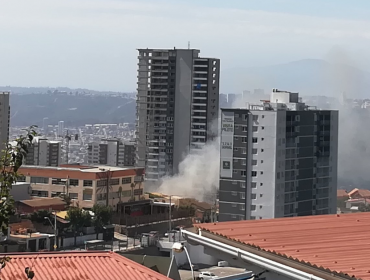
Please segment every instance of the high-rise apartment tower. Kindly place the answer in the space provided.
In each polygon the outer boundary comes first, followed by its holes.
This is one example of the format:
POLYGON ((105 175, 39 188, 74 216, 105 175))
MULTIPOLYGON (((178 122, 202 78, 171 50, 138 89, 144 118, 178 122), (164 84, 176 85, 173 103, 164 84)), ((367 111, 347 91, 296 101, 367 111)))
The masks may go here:
POLYGON ((215 123, 218 117, 219 105, 219 91, 220 59, 205 58, 199 57, 199 50, 191 49, 139 49, 138 67, 137 109, 136 132, 137 147, 136 152, 136 165, 146 168, 146 179, 154 181, 166 175, 177 173, 179 164, 191 150, 201 148, 207 141, 211 140, 217 135, 217 131, 211 129, 218 127, 215 123))
POLYGON ((24 164, 28 165, 49 166, 58 166, 62 163, 62 159, 61 142, 59 141, 53 141, 43 138, 35 137, 33 141, 31 146, 28 147, 28 151, 27 155, 24 160, 24 164))
POLYGON ((219 189, 219 221, 242 220, 326 214, 336 213, 337 167, 338 143, 338 111, 320 110, 302 103, 297 93, 286 92, 274 89, 271 95, 270 101, 264 101, 259 105, 249 105, 247 109, 222 109, 221 116, 220 184, 219 189))
POLYGON ((10 105, 9 101, 10 93, 8 92, 1 92, 0 90, 0 121, 1 119, 0 126, 0 151, 4 150, 9 140, 9 132, 10 112, 10 105))

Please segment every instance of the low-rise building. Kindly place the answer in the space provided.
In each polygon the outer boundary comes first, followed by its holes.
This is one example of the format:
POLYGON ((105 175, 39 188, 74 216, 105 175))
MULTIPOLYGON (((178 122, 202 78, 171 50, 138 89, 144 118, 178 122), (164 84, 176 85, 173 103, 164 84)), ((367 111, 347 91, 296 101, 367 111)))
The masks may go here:
POLYGON ((149 280, 170 280, 170 278, 131 260, 112 252, 96 251, 71 251, 67 252, 48 253, 46 252, 30 253, 18 253, 6 254, 12 259, 7 264, 6 268, 2 269, 2 278, 7 279, 33 279, 26 276, 25 269, 28 266, 35 276, 35 279, 42 280, 47 280, 52 279, 56 280, 79 279, 99 279, 122 280, 142 279, 149 280))
POLYGON ((73 206, 74 204, 86 209, 91 209, 95 203, 106 204, 108 200, 108 205, 112 206, 115 211, 118 202, 127 202, 131 199, 135 198, 139 198, 143 195, 144 181, 144 169, 131 167, 127 168, 120 167, 102 166, 63 165, 58 167, 30 166, 25 165, 20 168, 19 173, 23 175, 22 181, 29 183, 32 190, 31 197, 46 198, 57 197, 63 194, 67 195, 71 198, 73 206), (107 187, 109 194, 107 199, 107 187))

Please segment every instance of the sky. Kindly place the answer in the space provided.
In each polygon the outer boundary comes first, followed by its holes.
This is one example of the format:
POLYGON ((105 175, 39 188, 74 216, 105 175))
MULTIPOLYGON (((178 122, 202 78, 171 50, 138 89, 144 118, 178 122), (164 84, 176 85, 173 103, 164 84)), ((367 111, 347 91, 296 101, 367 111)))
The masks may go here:
POLYGON ((343 50, 356 62, 356 66, 370 71, 370 1, 366 0, 231 0, 132 0, 0 0, 0 86, 60 86, 129 92, 135 91, 137 70, 137 48, 187 48, 189 40, 192 48, 201 49, 201 56, 221 58, 221 69, 270 65, 310 58, 325 59, 332 50, 338 48, 343 50))

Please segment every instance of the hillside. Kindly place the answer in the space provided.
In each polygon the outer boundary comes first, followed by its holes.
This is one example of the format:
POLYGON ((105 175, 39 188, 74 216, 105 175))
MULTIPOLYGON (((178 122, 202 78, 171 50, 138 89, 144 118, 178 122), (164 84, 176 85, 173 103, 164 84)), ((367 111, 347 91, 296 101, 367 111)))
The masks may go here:
POLYGON ((135 118, 135 100, 129 97, 120 95, 72 95, 68 94, 62 95, 34 93, 30 94, 11 94, 10 102, 11 108, 11 115, 10 126, 22 126, 37 125, 41 126, 44 116, 49 118, 49 124, 57 124, 58 121, 63 120, 66 126, 73 126, 97 123, 107 123, 134 122, 135 118))

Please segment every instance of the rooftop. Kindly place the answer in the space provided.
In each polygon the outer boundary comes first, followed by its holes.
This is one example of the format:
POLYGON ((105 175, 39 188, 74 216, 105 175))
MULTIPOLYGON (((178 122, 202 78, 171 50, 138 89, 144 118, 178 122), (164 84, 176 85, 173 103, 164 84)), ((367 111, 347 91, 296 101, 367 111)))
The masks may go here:
POLYGON ((35 254, 29 253, 23 253, 7 254, 11 259, 9 263, 1 271, 2 279, 14 280, 27 279, 25 272, 25 267, 29 267, 35 272, 35 279, 40 280, 72 280, 79 279, 100 280, 105 279, 116 280, 130 280, 134 279, 141 280, 170 280, 167 277, 113 252, 87 251, 83 252, 44 252, 35 254))
POLYGON ((370 280, 370 271, 368 259, 365 257, 370 250, 369 232, 370 230, 370 213, 368 212, 348 214, 312 216, 258 220, 215 223, 195 225, 205 231, 238 243, 242 243, 257 249, 264 251, 308 265, 317 268, 330 270, 330 272, 343 273, 348 275, 357 279, 370 280))
POLYGON ((53 197, 55 198, 39 198, 27 200, 25 200, 19 201, 22 203, 31 207, 47 207, 57 205, 66 205, 66 201, 65 203, 61 198, 57 197, 53 197))

